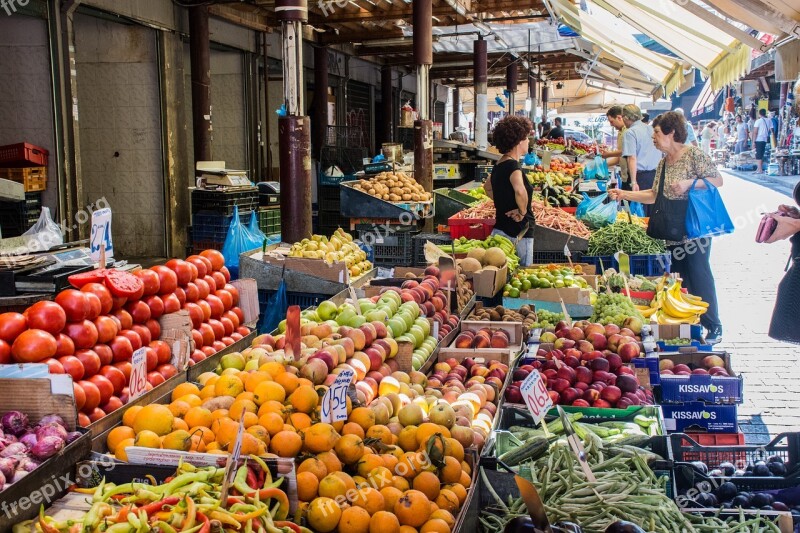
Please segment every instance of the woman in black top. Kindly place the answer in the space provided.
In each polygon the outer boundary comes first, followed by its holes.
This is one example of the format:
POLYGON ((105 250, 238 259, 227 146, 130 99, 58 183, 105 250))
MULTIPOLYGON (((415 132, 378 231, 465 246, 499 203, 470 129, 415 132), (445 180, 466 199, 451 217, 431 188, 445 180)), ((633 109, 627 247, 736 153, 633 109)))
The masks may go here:
MULTIPOLYGON (((800 344, 800 298, 800 210, 796 207, 781 205, 778 210, 782 215, 772 215, 778 225, 769 240, 765 241, 770 243, 789 238, 791 243, 791 255, 787 271, 779 286, 774 310, 769 330, 769 336, 777 340, 785 341, 800 344)), ((800 182, 795 186, 793 195, 796 203, 800 206, 800 182)))
POLYGON ((505 236, 515 244, 521 265, 527 266, 533 263, 533 237, 535 222, 531 209, 532 186, 522 173, 519 160, 528 152, 529 138, 532 128, 531 122, 526 118, 515 116, 509 116, 499 121, 494 131, 494 144, 503 155, 493 168, 491 175, 484 185, 486 194, 494 201, 496 212, 496 223, 492 234, 505 236))

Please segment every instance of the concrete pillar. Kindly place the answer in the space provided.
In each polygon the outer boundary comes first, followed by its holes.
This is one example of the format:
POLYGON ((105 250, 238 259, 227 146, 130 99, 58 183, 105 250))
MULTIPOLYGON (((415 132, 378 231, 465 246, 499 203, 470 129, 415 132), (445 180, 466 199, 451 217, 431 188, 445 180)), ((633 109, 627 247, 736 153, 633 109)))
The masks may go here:
POLYGON ((474 89, 475 101, 474 122, 475 140, 479 149, 486 149, 488 146, 488 114, 487 91, 488 87, 487 64, 487 42, 480 36, 474 43, 474 89))
POLYGON ((453 98, 452 102, 453 110, 453 131, 457 131, 460 126, 461 103, 460 100, 460 88, 456 86, 453 90, 453 98))
POLYGON ((512 63, 507 66, 506 74, 507 78, 507 89, 509 93, 508 102, 509 107, 508 112, 509 115, 514 115, 515 111, 515 95, 517 90, 519 73, 518 75, 518 67, 517 63, 512 63))
POLYGON ((382 126, 382 142, 389 143, 393 142, 395 123, 395 108, 393 95, 392 78, 393 69, 389 66, 383 66, 381 72, 381 107, 384 120, 382 126))
POLYGON ((194 162, 212 160, 212 144, 211 133, 212 129, 210 90, 211 81, 210 62, 210 48, 208 18, 208 6, 202 6, 189 8, 190 49, 191 67, 192 102, 194 153, 194 162))
POLYGON ((548 122, 547 115, 547 109, 549 94, 549 82, 545 82, 545 83, 541 88, 542 113, 542 122, 548 122))
POLYGON ((314 103, 311 127, 312 131, 312 144, 314 152, 314 158, 318 158, 322 148, 326 143, 328 124, 328 88, 329 84, 328 71, 329 67, 328 62, 328 47, 314 47, 314 103))
POLYGON ((529 72, 528 79, 528 97, 531 101, 531 108, 529 113, 529 117, 531 122, 535 127, 536 110, 538 103, 538 83, 535 77, 529 72))

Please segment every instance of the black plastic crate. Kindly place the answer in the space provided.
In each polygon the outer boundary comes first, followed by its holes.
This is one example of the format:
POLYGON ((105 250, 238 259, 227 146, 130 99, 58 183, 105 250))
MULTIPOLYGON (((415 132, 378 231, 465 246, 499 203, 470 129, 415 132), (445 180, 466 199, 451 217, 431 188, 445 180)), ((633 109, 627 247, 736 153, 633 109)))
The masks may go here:
POLYGON ((438 245, 444 244, 448 244, 452 242, 452 238, 447 234, 420 233, 412 237, 414 244, 414 266, 424 267, 428 264, 425 258, 424 251, 425 242, 430 241, 438 245))
POLYGON ((30 192, 25 194, 25 200, 15 201, 4 201, 0 202, 0 227, 3 237, 12 237, 21 235, 36 223, 41 213, 42 205, 40 192, 30 192))
POLYGON ((259 205, 259 192, 257 187, 250 187, 249 188, 239 189, 216 190, 196 189, 192 190, 191 201, 192 213, 205 212, 215 213, 227 216, 232 215, 234 207, 238 206, 240 214, 244 211, 251 211, 257 209, 259 205))
POLYGON ((192 241, 191 249, 193 254, 198 254, 207 249, 221 250, 224 242, 205 241, 196 240, 192 241))
POLYGON ((337 186, 323 185, 319 185, 317 192, 317 202, 321 210, 332 212, 338 212, 340 208, 340 188, 337 186))
MULTIPOLYGON (((553 263, 560 264, 567 263, 568 261, 562 250, 556 251, 546 251, 542 250, 538 251, 535 248, 535 241, 534 243, 534 249, 532 261, 532 264, 548 264, 553 263)), ((570 250, 572 263, 580 263, 583 255, 582 252, 570 250)))
MULTIPOLYGON (((326 295, 315 293, 311 293, 291 292, 287 291, 287 305, 297 305, 304 309, 317 306, 323 301, 331 298, 331 295, 326 295)), ((272 290, 258 290, 258 297, 259 305, 262 315, 265 313, 266 307, 276 291, 272 290)))
POLYGON ((358 224, 356 228, 359 240, 373 247, 375 265, 382 266, 413 266, 415 257, 413 237, 418 234, 417 230, 402 226, 392 227, 388 230, 383 226, 358 224))

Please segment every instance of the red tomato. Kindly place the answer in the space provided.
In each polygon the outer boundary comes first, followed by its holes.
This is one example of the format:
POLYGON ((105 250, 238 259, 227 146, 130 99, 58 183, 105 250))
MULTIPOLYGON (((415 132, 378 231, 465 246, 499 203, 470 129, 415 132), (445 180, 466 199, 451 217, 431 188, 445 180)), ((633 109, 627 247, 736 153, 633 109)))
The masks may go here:
POLYGON ((203 346, 201 349, 204 354, 206 354, 206 356, 210 356, 214 355, 217 351, 211 346, 203 346))
POLYGON ((81 291, 87 293, 92 293, 99 298, 101 305, 100 314, 107 314, 111 311, 113 303, 113 298, 109 290, 101 283, 90 283, 81 287, 81 291))
POLYGON ((120 297, 114 296, 112 298, 112 311, 114 311, 122 308, 126 303, 128 299, 124 297, 120 297))
POLYGON ((171 259, 164 265, 168 268, 174 271, 177 277, 177 282, 179 286, 184 286, 191 281, 192 269, 186 261, 179 259, 171 259))
POLYGON ((128 272, 114 269, 109 269, 106 273, 106 277, 104 281, 105 285, 114 296, 127 298, 129 300, 137 300, 142 297, 144 290, 144 284, 140 278, 128 272))
POLYGON ((147 380, 149 384, 153 387, 155 387, 165 382, 166 380, 163 375, 156 371, 152 371, 147 374, 147 380))
POLYGON ((85 296, 89 303, 90 311, 86 317, 88 320, 92 320, 100 315, 102 307, 102 302, 98 296, 91 292, 84 292, 85 296))
POLYGON ((133 324, 133 319, 131 315, 126 310, 122 309, 118 309, 112 314, 119 319, 120 323, 120 330, 130 329, 133 324))
POLYGON ((215 340, 215 334, 213 329, 208 323, 204 323, 198 328, 203 337, 203 346, 211 346, 215 340))
POLYGON ((164 313, 164 303, 161 297, 157 295, 147 296, 143 301, 150 309, 150 319, 157 319, 161 317, 164 313))
POLYGON ((45 331, 36 329, 30 329, 22 332, 14 341, 11 348, 12 357, 16 362, 23 363, 35 363, 55 356, 57 349, 57 343, 55 338, 49 333, 45 331))
POLYGON ((186 302, 187 301, 186 294, 184 289, 180 287, 177 287, 174 293, 178 300, 181 306, 183 306, 186 302))
POLYGON ((239 326, 241 327, 237 328, 237 332, 244 337, 245 337, 250 334, 250 329, 245 326, 239 326))
POLYGON ((232 306, 238 305, 239 301, 239 294, 238 290, 233 284, 227 283, 222 289, 230 293, 233 299, 232 306))
POLYGON ((198 289, 198 301, 204 299, 208 296, 210 292, 210 288, 207 281, 204 279, 198 278, 194 283, 198 289))
POLYGON ((73 377, 73 388, 75 401, 76 405, 76 408, 79 412, 83 407, 85 403, 86 397, 83 389, 73 377))
POLYGON ((192 322, 193 328, 198 328, 204 320, 204 315, 203 310, 198 304, 194 303, 186 303, 183 308, 188 312, 192 322))
POLYGON ((113 339, 109 345, 113 353, 113 361, 116 362, 130 361, 133 351, 133 349, 130 341, 126 336, 119 335, 113 339))
POLYGON ((112 314, 113 315, 109 315, 109 319, 110 318, 115 322, 118 331, 122 329, 122 325, 120 319, 116 316, 112 314))
POLYGON ((106 416, 106 412, 104 411, 99 407, 96 407, 92 412, 88 414, 89 419, 92 423, 96 422, 100 420, 106 416))
POLYGON ((138 300, 134 301, 130 301, 125 305, 125 310, 129 312, 135 324, 142 324, 151 318, 151 311, 149 306, 145 302, 138 300))
POLYGON ((240 324, 244 323, 244 314, 241 308, 239 307, 234 307, 233 306, 232 311, 238 316, 240 324))
POLYGON ((148 345, 154 349, 157 355, 158 363, 159 365, 168 363, 171 359, 171 351, 169 345, 165 342, 158 340, 154 340, 148 345))
POLYGON ((202 258, 198 255, 193 255, 188 257, 186 261, 194 266, 197 270, 197 277, 203 278, 207 274, 209 270, 207 262, 202 258))
POLYGON ((232 321, 224 316, 218 321, 223 325, 224 331, 225 336, 230 336, 233 332, 235 328, 232 321))
POLYGON ((146 347, 146 365, 148 373, 155 370, 158 365, 158 356, 155 350, 150 347, 146 347))
POLYGON ((143 269, 134 273, 143 283, 144 287, 143 291, 143 295, 146 296, 157 294, 160 288, 160 282, 158 274, 152 270, 148 269, 143 269))
POLYGON ((191 282, 185 287, 185 291, 186 303, 195 302, 199 299, 199 290, 195 282, 191 282))
POLYGON ((211 274, 211 275, 215 281, 216 286, 216 290, 222 289, 227 282, 228 281, 222 272, 216 271, 211 274))
POLYGON ((231 345, 235 343, 234 339, 232 337, 226 336, 221 339, 221 341, 224 345, 225 344, 226 347, 231 345))
POLYGON ((187 261, 188 266, 189 265, 191 272, 190 282, 194 281, 194 280, 198 277, 199 271, 196 265, 187 261))
POLYGON ((8 364, 12 363, 11 352, 11 345, 7 342, 3 340, 0 340, 0 364, 8 364))
POLYGON ((112 340, 118 333, 119 329, 116 321, 108 316, 99 316, 93 321, 98 333, 98 343, 106 343, 112 340))
POLYGON ((222 337, 225 336, 225 330, 224 326, 220 321, 215 319, 210 319, 208 324, 213 329, 214 335, 215 340, 221 340, 222 337))
POLYGON ((73 289, 67 289, 56 295, 55 302, 63 308, 66 314, 67 321, 72 322, 78 322, 84 320, 91 313, 91 305, 89 301, 86 297, 86 293, 73 289))
POLYGON ((207 258, 211 263, 213 270, 216 271, 220 270, 224 265, 224 257, 220 251, 211 249, 201 251, 201 257, 207 258))
POLYGON ((161 333, 161 329, 160 324, 157 320, 151 319, 144 324, 149 330, 151 335, 151 339, 156 339, 160 338, 161 333))
POLYGON ((136 324, 132 327, 132 331, 138 334, 139 338, 140 338, 143 345, 149 345, 152 339, 151 331, 145 325, 136 324))
POLYGON ((72 322, 67 324, 63 332, 70 337, 73 341, 76 349, 85 349, 90 348, 98 342, 98 331, 94 323, 88 320, 84 320, 80 322, 72 322))
POLYGON ((25 312, 28 322, 28 327, 32 329, 41 329, 54 335, 60 332, 64 327, 66 323, 66 314, 63 308, 55 302, 49 301, 41 301, 33 304, 25 312))
POLYGON ((59 357, 67 355, 73 355, 75 350, 75 346, 73 341, 70 337, 63 333, 57 333, 55 337, 57 344, 57 349, 55 357, 59 357))
POLYGON ((236 332, 233 332, 230 336, 235 342, 241 340, 243 337, 240 333, 236 332))
POLYGON ((100 358, 97 353, 92 350, 85 349, 76 351, 75 357, 81 362, 84 368, 84 378, 88 378, 98 373, 102 365, 100 358))
POLYGON ((122 371, 126 379, 126 383, 128 383, 130 379, 131 370, 133 365, 128 361, 121 361, 119 362, 114 362, 112 366, 122 371))
POLYGON ((215 278, 210 274, 208 274, 202 279, 208 284, 209 290, 209 294, 212 294, 218 289, 215 278))
POLYGON ((170 364, 164 364, 157 367, 156 371, 162 374, 165 379, 169 379, 175 376, 179 372, 176 367, 170 364))
POLYGON ((206 302, 209 304, 211 312, 210 318, 219 319, 222 315, 222 313, 226 310, 224 305, 222 301, 218 296, 214 295, 210 295, 206 298, 206 302))
POLYGON ((124 374, 120 369, 109 365, 101 367, 99 374, 106 378, 113 386, 114 394, 118 396, 122 393, 122 389, 126 386, 127 382, 124 374))
POLYGON ((9 343, 13 343, 16 338, 24 331, 28 328, 27 318, 23 314, 14 312, 0 313, 0 340, 3 340, 9 343))
POLYGON ((91 421, 88 416, 84 413, 79 411, 78 416, 78 426, 84 428, 88 427, 91 423, 91 421))
POLYGON ((92 283, 101 283, 104 281, 106 273, 106 269, 96 269, 91 271, 70 275, 68 278, 69 283, 75 287, 81 288, 87 284, 92 283))
POLYGON ((234 330, 239 327, 240 323, 239 317, 233 310, 229 310, 222 314, 222 318, 226 318, 232 323, 234 330))
POLYGON ((202 350, 196 349, 195 349, 190 356, 190 360, 194 362, 194 363, 198 363, 206 359, 207 357, 205 353, 204 354, 202 350))
POLYGON ((225 349, 226 345, 220 341, 214 341, 214 343, 212 345, 214 349, 218 352, 224 349, 225 349))
POLYGON ((234 304, 233 301, 233 297, 229 291, 223 289, 215 291, 215 295, 221 300, 223 304, 224 310, 223 312, 231 309, 234 304))
POLYGON ((77 383, 83 388, 83 391, 86 397, 82 412, 86 413, 90 413, 100 405, 100 391, 94 383, 86 380, 82 380, 77 383))
POLYGON ((48 370, 49 374, 66 374, 65 370, 62 364, 57 360, 59 359, 51 358, 41 362, 48 365, 48 370))
POLYGON ((211 317, 212 310, 210 305, 207 300, 200 300, 196 303, 201 309, 203 313, 203 321, 208 321, 211 317))
POLYGON ((135 351, 142 347, 142 340, 140 336, 134 331, 130 329, 127 329, 120 332, 120 336, 126 337, 129 341, 132 347, 133 351, 135 351))
POLYGON ((74 382, 81 380, 85 374, 85 370, 80 360, 76 357, 72 355, 68 355, 59 358, 58 360, 67 374, 71 375, 74 382))
POLYGON ((120 408, 124 405, 119 397, 115 396, 111 396, 108 402, 100 407, 105 413, 109 414, 115 411, 120 408))
POLYGON ((193 329, 192 332, 192 339, 195 345, 195 348, 199 349, 200 348, 204 345, 202 333, 197 329, 193 329))
POLYGON ((99 374, 97 374, 90 377, 88 380, 96 385, 100 393, 100 404, 104 404, 107 403, 114 392, 114 386, 110 380, 99 374))
POLYGON ((97 353, 100 358, 102 367, 103 366, 111 365, 113 362, 113 352, 111 348, 106 344, 99 343, 95 345, 92 349, 97 353))
POLYGON ((173 293, 162 295, 162 299, 164 303, 164 312, 165 314, 177 312, 181 309, 181 305, 180 301, 174 292, 173 293))
POLYGON ((220 270, 220 271, 223 275, 226 281, 226 283, 230 281, 231 279, 230 271, 227 267, 223 266, 220 270))
POLYGON ((158 265, 151 268, 159 277, 159 294, 168 294, 173 293, 178 283, 177 275, 174 271, 167 267, 162 265, 158 265))

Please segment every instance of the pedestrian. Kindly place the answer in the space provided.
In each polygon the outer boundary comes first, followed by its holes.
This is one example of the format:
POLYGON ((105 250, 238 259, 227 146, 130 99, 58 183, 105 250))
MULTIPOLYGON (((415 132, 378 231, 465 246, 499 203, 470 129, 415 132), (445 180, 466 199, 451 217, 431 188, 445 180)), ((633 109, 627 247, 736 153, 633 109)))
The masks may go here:
POLYGON ((647 113, 643 113, 642 116, 642 122, 646 124, 650 124, 650 115, 647 113))
MULTIPOLYGON (((773 312, 769 329, 769 335, 772 339, 800 344, 800 297, 800 211, 796 206, 780 205, 777 213, 771 215, 778 225, 772 235, 766 242, 770 243, 789 238, 791 245, 791 253, 786 272, 778 287, 775 306, 773 312)), ((800 205, 800 183, 795 185, 793 196, 796 204, 800 205)))
POLYGON ((747 141, 749 134, 747 125, 743 119, 742 115, 738 114, 737 113, 735 121, 735 127, 736 141, 734 149, 734 154, 739 154, 747 150, 747 141))
POLYGON ((716 135, 713 128, 715 123, 711 122, 710 123, 706 123, 702 130, 700 135, 701 141, 701 149, 705 155, 710 156, 711 154, 711 143, 712 137, 716 135))
POLYGON ((543 138, 548 138, 548 135, 551 129, 551 123, 549 122, 546 122, 542 123, 542 129, 541 133, 540 138, 545 139, 543 138))
POLYGON ((622 157, 624 141, 624 134, 626 130, 622 115, 623 110, 622 106, 617 105, 611 107, 607 112, 607 118, 612 127, 617 130, 617 139, 616 150, 605 151, 601 153, 602 157, 607 160, 608 166, 618 165, 620 174, 620 186, 625 189, 630 190, 631 188, 628 173, 626 158, 622 157))
POLYGON ((486 195, 494 201, 496 213, 493 235, 502 235, 514 243, 522 266, 530 266, 533 260, 533 240, 535 228, 535 220, 532 213, 531 206, 533 186, 524 176, 520 164, 520 160, 529 150, 529 134, 532 127, 529 119, 511 115, 500 120, 494 130, 494 144, 503 155, 493 168, 489 179, 484 184, 486 195))
POLYGON ((689 121, 685 119, 685 114, 683 108, 676 108, 675 111, 679 113, 684 119, 685 127, 687 131, 687 135, 686 144, 690 144, 694 146, 698 146, 697 139, 697 135, 692 125, 689 121))
MULTIPOLYGON (((627 129, 624 135, 622 157, 626 157, 631 190, 635 191, 651 189, 655 175, 655 170, 662 157, 661 153, 654 145, 652 135, 653 128, 641 121, 642 117, 640 107, 630 104, 623 107, 622 114, 624 124, 627 129)), ((650 216, 650 206, 644 206, 645 216, 650 216)))
POLYGON ((765 152, 770 133, 770 122, 766 117, 766 110, 762 108, 763 109, 759 109, 759 118, 755 123, 751 137, 755 147, 755 156, 757 163, 757 167, 756 174, 763 174, 763 165, 765 152))
MULTIPOLYGON (((686 238, 685 220, 688 201, 688 190, 697 179, 705 179, 718 188, 723 185, 723 179, 712 160, 697 147, 685 145, 687 133, 682 116, 675 112, 667 112, 653 120, 653 138, 655 146, 665 154, 665 158, 659 161, 655 179, 651 188, 638 191, 609 190, 610 197, 619 200, 628 200, 650 205, 658 203, 658 209, 651 214, 650 227, 684 228, 676 233, 676 241, 667 240, 667 248, 672 256, 671 270, 680 274, 684 286, 689 292, 702 298, 708 305, 707 311, 700 318, 701 324, 707 329, 706 342, 714 345, 721 340, 722 326, 719 318, 714 276, 709 263, 711 239, 707 237, 690 240, 686 238), (684 235, 679 241, 677 235, 684 235)), ((701 189, 705 188, 704 181, 697 181, 695 187, 701 189)))
POLYGON ((564 130, 562 126, 562 120, 560 117, 556 117, 554 121, 555 125, 547 134, 547 138, 552 139, 559 139, 564 138, 564 130))

